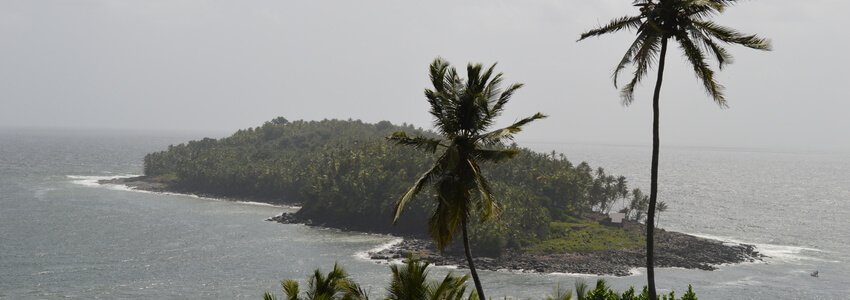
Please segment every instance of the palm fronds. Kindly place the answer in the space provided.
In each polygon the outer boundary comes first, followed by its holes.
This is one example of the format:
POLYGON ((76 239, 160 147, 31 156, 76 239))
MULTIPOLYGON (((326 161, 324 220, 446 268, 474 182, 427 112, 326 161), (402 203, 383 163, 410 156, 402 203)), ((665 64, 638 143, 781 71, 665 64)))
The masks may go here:
POLYGON ((485 300, 471 257, 465 228, 474 205, 482 221, 497 217, 500 211, 498 204, 491 195, 489 185, 478 164, 482 162, 500 162, 517 155, 517 150, 484 149, 484 147, 498 147, 512 139, 514 134, 521 131, 524 125, 547 116, 539 113, 522 119, 507 127, 488 132, 513 95, 523 84, 513 84, 502 90, 503 73, 495 73, 496 63, 487 68, 480 64, 467 64, 466 80, 462 79, 455 68, 441 58, 436 58, 428 69, 433 89, 426 89, 424 93, 437 131, 443 136, 443 140, 407 136, 405 132, 397 132, 386 139, 397 144, 415 147, 433 153, 439 148, 445 148, 431 169, 422 175, 406 193, 397 201, 394 222, 398 220, 406 204, 427 186, 432 186, 436 193, 437 206, 428 220, 428 230, 441 252, 459 230, 463 228, 464 245, 479 299, 485 300))
MULTIPOLYGON (((619 62, 612 76, 616 88, 619 74, 628 66, 634 66, 633 78, 620 91, 623 105, 630 105, 634 100, 634 89, 648 73, 649 69, 657 62, 658 70, 653 97, 653 147, 651 168, 650 193, 648 201, 646 245, 647 259, 647 274, 650 298, 655 298, 654 259, 654 219, 656 212, 659 145, 659 101, 668 41, 673 38, 677 42, 684 55, 707 94, 722 108, 727 107, 722 86, 714 78, 714 72, 707 62, 706 51, 717 60, 720 69, 733 61, 732 56, 715 40, 728 44, 737 44, 760 50, 771 50, 770 41, 754 35, 745 35, 733 29, 717 25, 707 19, 724 11, 727 6, 734 4, 737 0, 635 0, 633 4, 639 8, 640 14, 633 16, 616 18, 608 24, 581 34, 579 41, 592 36, 598 36, 619 31, 623 29, 636 30, 637 36, 619 62)), ((635 206, 643 205, 645 199, 637 196, 625 213, 634 212, 634 219, 640 219, 644 208, 635 206)))
POLYGON ((650 1, 635 1, 634 5, 640 8, 639 15, 616 18, 608 24, 581 34, 579 41, 589 38, 620 31, 625 29, 637 31, 636 37, 615 69, 612 76, 616 88, 619 75, 628 65, 634 66, 633 78, 620 90, 624 105, 630 105, 634 99, 634 88, 645 77, 659 55, 662 41, 670 38, 674 38, 693 67, 695 73, 707 92, 722 108, 727 106, 722 93, 722 87, 714 79, 714 72, 706 63, 706 52, 710 53, 717 61, 720 69, 734 61, 730 53, 718 43, 735 44, 759 50, 771 50, 770 40, 753 35, 747 35, 731 28, 719 25, 707 19, 724 11, 726 7, 732 5, 737 1, 707 0, 682 0, 650 1))

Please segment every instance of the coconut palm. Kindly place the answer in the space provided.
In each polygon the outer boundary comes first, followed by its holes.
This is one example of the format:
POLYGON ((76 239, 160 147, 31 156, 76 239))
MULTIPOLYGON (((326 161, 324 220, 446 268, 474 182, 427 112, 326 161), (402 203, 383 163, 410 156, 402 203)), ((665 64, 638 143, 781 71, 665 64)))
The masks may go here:
MULTIPOLYGON (((336 263, 332 271, 325 275, 318 269, 314 270, 314 274, 308 278, 308 289, 306 292, 306 297, 300 297, 299 282, 292 280, 286 280, 281 283, 282 288, 286 294, 286 299, 291 300, 368 300, 368 296, 360 286, 348 278, 348 274, 336 263)), ((264 299, 269 300, 277 300, 276 296, 272 293, 264 293, 264 299)))
POLYGON ((627 16, 615 19, 608 24, 583 33, 579 40, 627 29, 637 31, 637 36, 615 69, 613 78, 616 87, 618 76, 627 66, 631 65, 635 67, 632 80, 621 89, 622 102, 626 106, 634 101, 634 88, 648 73, 649 69, 654 62, 658 61, 658 70, 653 97, 653 144, 650 199, 647 223, 647 269, 649 292, 652 300, 656 297, 655 289, 653 261, 654 218, 657 195, 657 178, 659 147, 659 99, 663 76, 668 43, 671 38, 675 40, 698 78, 711 98, 722 108, 728 107, 722 92, 723 88, 714 78, 714 72, 707 62, 709 55, 717 60, 719 70, 732 61, 732 55, 720 44, 736 44, 759 50, 771 50, 770 42, 755 35, 745 35, 732 28, 719 25, 709 20, 713 16, 723 12, 727 7, 737 2, 736 0, 634 0, 633 5, 639 8, 640 14, 633 16, 627 16))
POLYGON ((408 256, 407 264, 403 266, 395 265, 390 266, 393 276, 388 288, 388 300, 426 300, 428 268, 429 262, 421 262, 408 256))
POLYGON ((550 295, 545 298, 547 300, 571 300, 573 294, 571 290, 568 290, 562 287, 559 283, 556 287, 550 294, 550 295))
POLYGON ((586 281, 582 278, 577 278, 574 284, 575 284, 575 290, 577 295, 577 299, 580 300, 584 300, 589 290, 589 286, 586 281))
MULTIPOLYGON (((469 278, 469 275, 465 275, 460 277, 455 277, 451 272, 441 281, 437 282, 433 282, 429 285, 428 292, 429 299, 434 300, 462 300, 467 288, 466 282, 469 278)), ((469 294, 466 300, 472 300, 478 298, 478 293, 474 290, 469 293, 469 294)))
POLYGON ((655 226, 657 229, 659 222, 661 213, 667 211, 668 207, 667 203, 664 201, 659 201, 656 206, 656 215, 655 226))
POLYGON ((430 107, 436 129, 443 138, 409 137, 403 131, 395 133, 387 139, 398 144, 413 146, 434 154, 438 149, 445 149, 430 170, 424 173, 398 201, 395 210, 394 222, 398 221, 406 204, 425 187, 434 186, 437 204, 428 221, 429 236, 434 239, 441 253, 457 232, 461 231, 466 258, 480 299, 485 300, 483 291, 472 259, 467 228, 470 217, 474 211, 482 222, 498 216, 500 209, 491 194, 488 182, 481 172, 479 164, 487 162, 502 162, 515 156, 519 150, 488 149, 484 147, 498 148, 508 141, 528 123, 546 116, 539 113, 520 120, 505 128, 489 131, 495 120, 502 112, 513 94, 523 84, 513 84, 501 90, 502 74, 494 74, 495 64, 485 70, 481 64, 468 64, 467 69, 467 79, 463 80, 454 68, 446 61, 438 57, 430 66, 430 79, 434 89, 425 89, 425 95, 430 107))
POLYGON ((641 190, 636 188, 632 192, 632 199, 627 207, 620 212, 626 212, 626 217, 631 219, 636 222, 640 222, 646 213, 647 213, 649 197, 644 195, 641 190))
MULTIPOLYGON (((466 290, 466 281, 470 276, 455 277, 450 271, 442 281, 429 281, 427 280, 430 263, 415 259, 409 256, 405 265, 392 265, 391 269, 393 276, 388 288, 387 287, 388 295, 386 299, 391 300, 462 300, 466 290)), ((469 294, 469 299, 473 299, 477 298, 474 291, 469 294)))

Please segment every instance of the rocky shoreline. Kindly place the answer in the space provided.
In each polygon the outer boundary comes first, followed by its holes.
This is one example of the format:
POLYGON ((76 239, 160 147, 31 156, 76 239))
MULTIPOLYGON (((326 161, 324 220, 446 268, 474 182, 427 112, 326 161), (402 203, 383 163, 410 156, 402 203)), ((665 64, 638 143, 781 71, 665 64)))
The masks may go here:
MULTIPOLYGON (((508 249, 498 258, 482 257, 474 257, 475 266, 479 269, 495 271, 509 271, 545 273, 567 273, 624 276, 632 275, 632 269, 645 267, 646 253, 644 247, 635 249, 611 249, 600 251, 590 251, 559 253, 525 253, 508 249)), ((727 243, 716 240, 702 238, 686 234, 656 229, 656 267, 671 267, 691 269, 714 270, 720 265, 760 261, 764 256, 757 252, 754 245, 727 243)), ((406 258, 408 255, 428 261, 438 266, 455 266, 461 269, 468 267, 461 247, 450 245, 443 254, 439 253, 434 242, 429 239, 410 237, 404 237, 403 241, 381 251, 367 253, 372 260, 380 262, 406 258)), ((291 213, 282 213, 267 220, 283 223, 325 227, 310 220, 301 220, 291 213)), ((631 222, 624 226, 624 230, 637 231, 646 231, 642 224, 631 222)))
POLYGON ((136 177, 123 177, 101 180, 98 181, 99 184, 106 184, 123 185, 128 187, 134 189, 158 193, 165 193, 170 192, 179 193, 172 188, 171 188, 167 182, 153 179, 145 176, 140 176, 136 177))
MULTIPOLYGON (((632 275, 633 268, 645 267, 645 251, 641 249, 610 249, 602 251, 575 252, 554 254, 534 254, 508 251, 499 258, 477 257, 473 258, 476 268, 494 271, 515 271, 527 273, 565 273, 624 276, 632 275)), ((657 247, 656 267, 675 267, 691 269, 715 270, 718 265, 757 261, 761 258, 752 245, 724 245, 720 242, 676 233, 668 233, 679 236, 672 239, 680 241, 690 240, 687 245, 676 249, 657 247)), ((387 260, 405 258, 409 254, 431 262, 435 265, 456 266, 461 269, 466 268, 467 264, 465 257, 458 251, 451 253, 439 254, 433 242, 429 240, 405 238, 402 242, 382 251, 369 254, 372 260, 387 260)))
MULTIPOLYGON (((611 249, 600 251, 591 251, 560 253, 529 253, 507 250, 499 258, 474 257, 476 268, 486 270, 549 273, 571 273, 622 276, 629 276, 634 268, 645 267, 645 248, 636 249, 611 249)), ((656 234, 656 266, 708 270, 714 270, 719 265, 758 261, 765 257, 758 253, 753 245, 741 244, 728 244, 721 241, 697 237, 680 233, 657 229, 656 234)), ((431 240, 413 237, 405 237, 403 241, 379 252, 369 253, 370 258, 376 261, 384 261, 407 258, 408 254, 431 262, 435 265, 454 266, 464 268, 468 265, 461 249, 449 247, 445 253, 440 254, 431 240)), ((275 199, 236 199, 176 189, 167 182, 156 180, 142 176, 138 177, 101 180, 100 184, 114 184, 125 185, 133 189, 162 193, 183 193, 230 200, 246 200, 276 204, 284 204, 275 199)), ((283 213, 268 219, 268 221, 302 224, 326 227, 311 220, 300 220, 291 213, 283 213)), ((626 223, 623 229, 631 231, 646 231, 642 224, 626 223)))

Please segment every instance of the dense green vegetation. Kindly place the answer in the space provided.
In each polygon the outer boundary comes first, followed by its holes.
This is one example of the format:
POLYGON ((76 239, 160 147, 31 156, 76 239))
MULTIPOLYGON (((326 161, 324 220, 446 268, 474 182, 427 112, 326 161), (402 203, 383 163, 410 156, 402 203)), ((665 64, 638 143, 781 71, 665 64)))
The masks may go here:
MULTIPOLYGON (((380 299, 393 300, 450 300, 475 299, 479 297, 474 289, 467 293, 467 282, 469 275, 457 277, 451 271, 441 280, 428 280, 430 263, 408 258, 404 265, 391 265, 392 278, 385 291, 386 295, 380 299)), ((294 300, 369 300, 369 294, 346 273, 343 268, 335 264, 333 270, 326 275, 317 268, 309 278, 307 289, 302 292, 299 288, 299 282, 289 279, 280 283, 286 295, 285 299, 294 300)), ((618 293, 612 290, 603 279, 597 280, 595 287, 591 290, 588 284, 580 278, 575 281, 575 291, 564 289, 560 284, 544 299, 549 300, 570 300, 574 298, 578 300, 650 300, 646 287, 638 294, 632 287, 622 293, 618 293)), ((674 291, 655 299, 672 300, 697 300, 696 294, 692 291, 692 287, 688 286, 687 292, 680 298, 676 298, 674 291)), ((273 293, 265 292, 263 296, 264 300, 275 300, 279 298, 273 293)))
MULTIPOLYGON (((229 137, 218 139, 207 139, 169 146, 168 150, 149 154, 145 158, 145 175, 171 181, 174 186, 187 191, 200 192, 221 196, 261 199, 277 203, 300 203, 303 208, 296 214, 302 219, 312 219, 314 223, 359 230, 407 235, 425 235, 428 215, 434 209, 433 201, 411 201, 396 226, 391 225, 397 200, 435 161, 436 157, 409 147, 396 146, 383 140, 394 132, 404 131, 412 135, 438 137, 434 133, 406 125, 394 125, 387 121, 371 124, 355 120, 290 121, 283 118, 277 118, 258 127, 240 130, 229 137)), ((585 163, 573 164, 564 155, 555 153, 538 153, 509 144, 506 149, 521 150, 510 161, 482 166, 482 171, 489 179, 490 188, 505 212, 497 222, 477 223, 470 226, 471 245, 478 246, 480 255, 498 256, 506 247, 520 249, 537 244, 561 233, 551 227, 558 222, 574 222, 572 218, 588 211, 605 212, 625 197, 632 196, 624 178, 606 174, 601 167, 595 170, 585 163)), ((423 193, 422 197, 429 197, 431 193, 423 193)))
POLYGON ((654 277, 654 222, 656 210, 659 151, 660 147, 659 128, 659 99, 664 75, 668 41, 672 39, 678 44, 685 58, 702 84, 707 94, 722 108, 727 107, 723 92, 723 87, 714 79, 714 71, 708 63, 709 57, 714 57, 717 61, 720 69, 733 61, 733 57, 721 44, 735 44, 758 50, 771 50, 771 44, 769 40, 754 35, 746 35, 732 28, 722 26, 711 21, 711 17, 724 12, 727 7, 735 4, 738 0, 709 0, 705 1, 683 0, 635 0, 633 5, 639 8, 640 14, 617 18, 607 24, 583 33, 579 40, 616 32, 626 29, 636 31, 636 37, 615 69, 613 76, 615 87, 619 75, 628 65, 635 66, 632 80, 621 88, 622 103, 629 106, 634 100, 634 89, 649 72, 653 64, 657 63, 657 74, 653 97, 653 145, 646 234, 647 272, 650 297, 655 298, 656 292, 654 277))

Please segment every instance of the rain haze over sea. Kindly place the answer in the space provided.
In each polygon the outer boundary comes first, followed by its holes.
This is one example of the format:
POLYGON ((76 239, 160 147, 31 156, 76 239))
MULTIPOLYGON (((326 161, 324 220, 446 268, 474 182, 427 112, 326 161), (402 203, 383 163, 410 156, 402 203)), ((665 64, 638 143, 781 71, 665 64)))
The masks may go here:
MULTIPOLYGON (((308 120, 355 118, 372 124, 384 120, 421 126, 433 123, 422 90, 429 86, 428 63, 441 56, 462 70, 467 63, 497 64, 505 83, 524 83, 495 127, 507 126, 518 117, 541 112, 551 117, 524 128, 518 144, 539 151, 560 151, 575 163, 583 161, 629 179, 630 185, 648 192, 654 70, 637 87, 633 105, 621 107, 619 90, 612 85, 611 73, 637 36, 625 31, 576 43, 583 32, 640 10, 627 0, 561 1, 290 1, 268 0, 224 1, 128 0, 46 1, 4 0, 0 2, 0 236, 0 299, 106 298, 149 299, 203 297, 217 299, 257 299, 267 290, 281 294, 280 279, 302 279, 315 268, 330 269, 337 260, 378 296, 389 278, 387 266, 366 260, 359 254, 397 242, 397 238, 265 222, 266 218, 294 209, 186 196, 147 193, 95 184, 100 179, 141 174, 143 156, 172 144, 225 134, 174 133, 170 130, 207 130, 227 133, 278 117, 308 120)), ((662 228, 757 246, 768 257, 760 262, 721 267, 715 272, 663 268, 656 273, 660 291, 682 291, 691 283, 701 299, 850 299, 850 140, 850 92, 847 88, 847 59, 850 1, 722 1, 737 4, 710 18, 717 24, 770 39, 775 50, 768 52, 729 46, 735 62, 720 69, 710 53, 708 58, 731 108, 722 109, 701 91, 700 83, 678 46, 668 54, 661 97, 661 147, 660 199, 670 206, 659 218, 662 228)), ((560 283, 570 288, 577 277, 592 280, 596 276, 483 271, 482 278, 490 296, 542 298, 560 283)), ((645 284, 644 270, 636 269, 631 277, 607 278, 616 290, 645 284)))
MULTIPOLYGON (((260 299, 264 290, 283 294, 278 281, 285 279, 303 280, 316 267, 327 271, 338 261, 374 295, 380 295, 389 277, 388 266, 364 259, 361 254, 396 241, 395 237, 347 232, 267 222, 267 218, 293 208, 131 191, 119 186, 97 185, 98 179, 141 174, 143 156, 173 144, 204 137, 196 134, 30 130, 0 130, 0 299, 105 298, 151 299, 201 297, 220 299, 260 299)), ((845 220, 850 211, 850 153, 780 151, 776 149, 666 148, 661 153, 660 196, 671 208, 660 216, 662 228, 735 242, 754 244, 767 257, 761 262, 722 266, 716 271, 661 269, 657 272, 660 291, 683 291, 691 283, 700 299, 846 299, 850 293, 850 259, 846 246, 850 243, 850 226, 845 220), (820 277, 808 276, 817 269, 820 277)), ((649 147, 540 143, 522 144, 538 151, 559 151, 575 162, 585 161, 612 174, 626 175, 632 186, 647 189, 649 147)), ((545 297, 558 283, 570 288, 577 277, 592 282, 597 276, 572 274, 547 274, 483 271, 481 275, 485 289, 494 297, 545 297)), ((643 271, 638 268, 631 277, 606 277, 616 290, 644 285, 643 271)), ((436 268, 435 275, 450 269, 436 268)))

